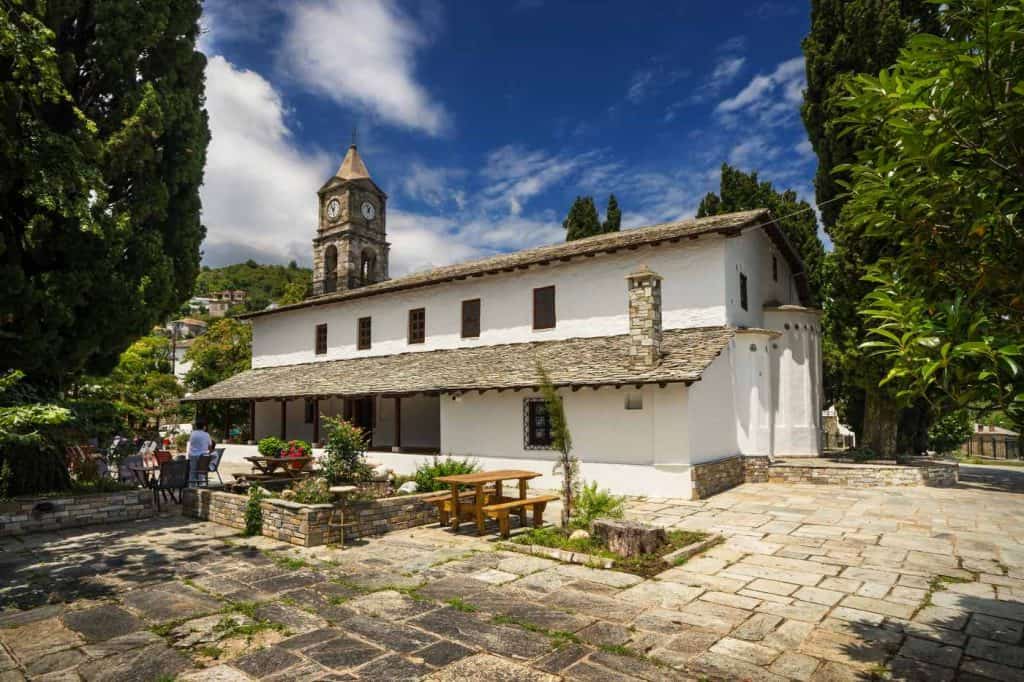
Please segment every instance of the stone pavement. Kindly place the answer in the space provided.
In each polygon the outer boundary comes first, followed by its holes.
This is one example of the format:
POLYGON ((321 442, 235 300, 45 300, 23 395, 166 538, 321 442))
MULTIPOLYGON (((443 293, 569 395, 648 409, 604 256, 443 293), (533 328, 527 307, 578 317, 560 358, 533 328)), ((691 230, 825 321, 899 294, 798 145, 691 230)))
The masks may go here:
POLYGON ((853 490, 808 486, 746 485, 701 502, 633 499, 630 515, 675 527, 723 532, 727 542, 651 580, 498 550, 493 542, 429 527, 389 535, 353 547, 297 549, 264 538, 246 539, 223 527, 172 517, 0 542, 0 680, 346 680, 547 680, 706 679, 711 680, 1024 679, 1024 472, 964 469, 965 484, 955 489, 920 488, 853 490))

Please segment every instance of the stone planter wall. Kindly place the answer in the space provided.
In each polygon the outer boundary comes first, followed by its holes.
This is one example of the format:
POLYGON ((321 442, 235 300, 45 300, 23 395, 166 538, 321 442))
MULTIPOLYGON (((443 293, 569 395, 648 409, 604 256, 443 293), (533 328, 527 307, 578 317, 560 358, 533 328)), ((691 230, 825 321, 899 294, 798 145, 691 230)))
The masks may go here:
POLYGON ((753 456, 735 455, 718 460, 694 465, 691 469, 691 478, 693 486, 692 499, 703 499, 744 483, 761 483, 769 481, 767 473, 769 461, 767 456, 753 456))
MULTIPOLYGON (((423 502, 422 498, 433 493, 354 502, 340 507, 332 505, 306 505, 278 499, 264 500, 261 504, 263 515, 262 535, 300 546, 314 546, 342 542, 342 524, 344 524, 344 540, 349 541, 356 539, 436 522, 437 514, 435 505, 423 502)), ((204 489, 188 489, 184 493, 182 511, 184 515, 209 521, 244 530, 247 496, 204 489)))
POLYGON ((61 497, 44 497, 22 498, 0 503, 0 536, 18 535, 36 532, 51 531, 97 524, 127 521, 150 517, 154 514, 152 492, 148 490, 130 490, 120 492, 61 497), (49 510, 36 509, 37 505, 52 505, 49 510))
POLYGON ((923 486, 936 487, 947 487, 956 485, 958 481, 958 463, 921 459, 903 460, 899 464, 839 463, 816 464, 812 461, 804 462, 784 462, 773 464, 768 470, 768 482, 827 485, 858 488, 923 486))

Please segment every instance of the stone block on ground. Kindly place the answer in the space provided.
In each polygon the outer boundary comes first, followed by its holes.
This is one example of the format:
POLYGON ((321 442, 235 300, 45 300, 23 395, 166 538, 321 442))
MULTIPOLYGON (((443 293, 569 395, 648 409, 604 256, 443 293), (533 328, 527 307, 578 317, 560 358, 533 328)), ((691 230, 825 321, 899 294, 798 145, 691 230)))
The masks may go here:
POLYGON ((604 543, 609 550, 623 557, 628 558, 655 552, 667 543, 667 533, 664 528, 635 521, 612 519, 597 519, 591 523, 591 533, 595 538, 604 543))

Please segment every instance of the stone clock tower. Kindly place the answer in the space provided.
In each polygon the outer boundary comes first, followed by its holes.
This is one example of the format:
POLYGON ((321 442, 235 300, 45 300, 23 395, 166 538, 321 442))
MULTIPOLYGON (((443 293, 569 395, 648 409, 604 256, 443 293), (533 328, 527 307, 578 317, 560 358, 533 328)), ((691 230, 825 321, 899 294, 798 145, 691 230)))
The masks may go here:
POLYGON ((317 234, 313 242, 313 296, 347 290, 388 279, 388 259, 389 245, 385 238, 386 195, 373 181, 354 144, 349 147, 338 172, 319 189, 319 214, 317 234))

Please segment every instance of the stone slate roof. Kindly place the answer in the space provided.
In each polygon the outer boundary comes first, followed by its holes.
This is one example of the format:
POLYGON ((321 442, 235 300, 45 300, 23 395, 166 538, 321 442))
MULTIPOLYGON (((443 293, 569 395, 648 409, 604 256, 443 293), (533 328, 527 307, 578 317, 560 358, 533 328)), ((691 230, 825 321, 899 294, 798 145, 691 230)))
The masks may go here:
POLYGON ((542 364, 556 386, 600 386, 657 383, 689 383, 699 380, 702 373, 737 332, 731 326, 666 330, 663 335, 663 361, 651 370, 634 370, 629 365, 629 335, 560 340, 439 350, 251 369, 186 397, 185 401, 292 398, 337 396, 393 395, 536 387, 538 383, 537 364, 542 364))
POLYGON ((796 279, 800 296, 805 303, 809 300, 803 263, 794 248, 785 237, 766 208, 701 218, 684 220, 599 235, 569 242, 533 248, 480 260, 446 266, 416 273, 354 289, 312 298, 299 303, 238 316, 242 318, 251 318, 304 308, 469 278, 527 269, 534 265, 542 265, 625 250, 635 250, 642 246, 678 242, 685 238, 694 239, 706 234, 734 235, 745 229, 761 227, 775 243, 789 263, 796 279))

